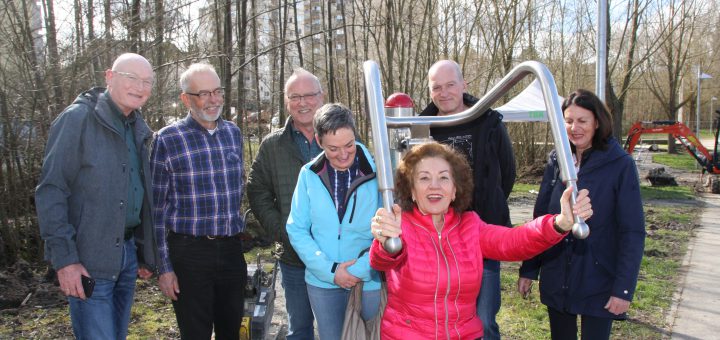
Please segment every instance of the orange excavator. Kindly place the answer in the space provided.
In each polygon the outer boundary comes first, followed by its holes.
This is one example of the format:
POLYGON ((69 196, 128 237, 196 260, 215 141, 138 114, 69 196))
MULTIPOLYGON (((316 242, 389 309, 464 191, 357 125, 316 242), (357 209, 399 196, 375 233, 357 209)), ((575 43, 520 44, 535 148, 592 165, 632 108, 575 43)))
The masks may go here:
MULTIPOLYGON (((690 128, 681 122, 671 121, 638 121, 633 124, 629 131, 624 148, 628 153, 632 154, 635 147, 643 134, 669 134, 682 145, 689 154, 694 157, 703 170, 703 173, 716 174, 720 174, 720 160, 718 156, 718 130, 720 130, 720 124, 715 124, 714 131, 714 147, 712 153, 704 146, 690 128)), ((709 176, 708 180, 705 184, 711 186, 714 193, 720 192, 720 182, 713 178, 714 176, 709 176)))

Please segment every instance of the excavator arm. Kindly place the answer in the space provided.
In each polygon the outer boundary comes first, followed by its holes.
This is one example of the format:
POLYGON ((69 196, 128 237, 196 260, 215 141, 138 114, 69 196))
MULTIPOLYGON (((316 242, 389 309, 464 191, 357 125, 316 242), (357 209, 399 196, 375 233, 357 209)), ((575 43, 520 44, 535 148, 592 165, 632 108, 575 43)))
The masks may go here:
POLYGON ((705 171, 716 174, 720 174, 720 169, 717 162, 717 138, 718 132, 716 127, 715 136, 715 150, 712 154, 706 149, 697 137, 685 124, 674 121, 638 121, 633 124, 628 133, 625 145, 627 152, 631 154, 643 134, 669 134, 683 146, 689 154, 695 158, 705 171))

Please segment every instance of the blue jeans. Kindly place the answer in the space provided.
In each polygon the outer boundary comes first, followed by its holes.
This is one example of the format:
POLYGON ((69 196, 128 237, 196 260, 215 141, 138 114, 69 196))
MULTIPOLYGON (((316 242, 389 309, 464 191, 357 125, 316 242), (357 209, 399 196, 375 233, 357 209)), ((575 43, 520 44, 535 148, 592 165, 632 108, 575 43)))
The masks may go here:
POLYGON ((127 335, 138 267, 135 241, 131 239, 124 242, 123 246, 122 265, 117 280, 96 279, 94 290, 92 296, 84 301, 74 297, 69 297, 70 313, 74 335, 78 339, 125 339, 127 335))
MULTIPOLYGON (((320 339, 325 340, 335 340, 340 339, 344 322, 345 312, 349 298, 350 290, 339 288, 330 289, 317 287, 307 284, 308 294, 313 311, 318 324, 318 331, 320 339)), ((374 290, 372 291, 363 291, 362 298, 362 306, 361 315, 364 320, 368 320, 374 317, 378 312, 380 300, 380 290, 374 290)))
POLYGON ((483 340, 491 340, 500 339, 499 327, 496 321, 496 315, 500 308, 501 303, 500 280, 500 261, 485 259, 483 262, 483 273, 481 289, 477 302, 477 313, 483 324, 484 331, 483 340))
POLYGON ((286 308, 288 315, 289 325, 288 333, 285 339, 292 340, 314 340, 314 319, 307 288, 304 277, 305 268, 294 266, 280 262, 280 266, 282 281, 282 286, 285 292, 286 308))

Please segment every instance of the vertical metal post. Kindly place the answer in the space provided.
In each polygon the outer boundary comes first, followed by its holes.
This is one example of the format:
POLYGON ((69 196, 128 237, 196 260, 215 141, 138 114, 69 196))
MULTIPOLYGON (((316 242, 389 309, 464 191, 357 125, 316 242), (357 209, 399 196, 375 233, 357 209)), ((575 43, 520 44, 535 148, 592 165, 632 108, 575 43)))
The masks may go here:
POLYGON ((700 109, 701 87, 701 75, 702 77, 701 68, 699 64, 697 67, 697 88, 696 109, 696 125, 695 130, 696 136, 700 136, 699 132, 700 128, 700 109))
POLYGON ((607 19, 608 15, 607 0, 598 0, 598 10, 597 17, 598 23, 597 27, 596 60, 596 94, 604 104, 606 101, 606 89, 607 67, 607 19))

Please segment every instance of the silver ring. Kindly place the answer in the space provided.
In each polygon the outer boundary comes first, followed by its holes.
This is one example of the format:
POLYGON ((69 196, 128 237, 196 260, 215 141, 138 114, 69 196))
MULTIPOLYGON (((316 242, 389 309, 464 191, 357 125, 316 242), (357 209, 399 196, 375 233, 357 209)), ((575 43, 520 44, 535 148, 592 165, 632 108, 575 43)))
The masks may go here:
POLYGON ((377 234, 378 236, 382 236, 382 229, 377 229, 377 234))

